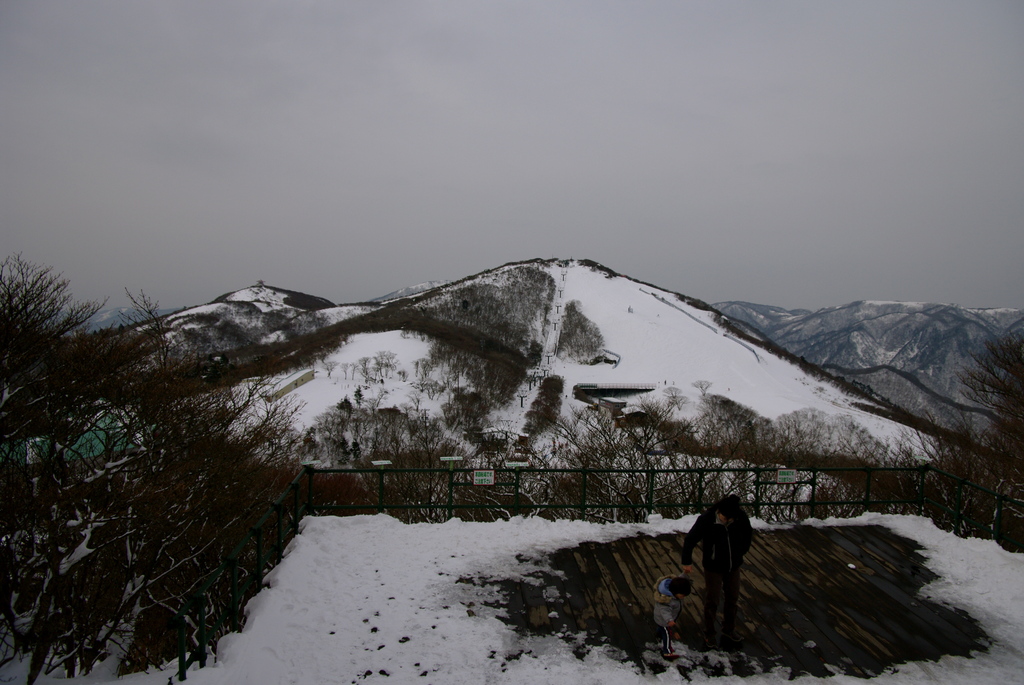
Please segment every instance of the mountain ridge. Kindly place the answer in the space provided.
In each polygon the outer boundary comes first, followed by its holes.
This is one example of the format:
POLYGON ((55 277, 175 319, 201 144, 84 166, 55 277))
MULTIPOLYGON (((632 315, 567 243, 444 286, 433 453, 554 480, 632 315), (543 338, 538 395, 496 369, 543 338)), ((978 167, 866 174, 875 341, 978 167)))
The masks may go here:
MULTIPOLYGON (((984 420, 985 414, 961 395, 957 375, 984 346, 984 342, 1024 327, 1024 311, 1007 308, 970 308, 933 303, 862 300, 812 311, 739 301, 711 304, 674 292, 681 302, 722 317, 718 324, 733 327, 732 334, 757 342, 773 353, 791 353, 795 362, 805 361, 823 372, 844 379, 886 402, 949 424, 967 414, 984 420)), ((249 346, 272 344, 307 335, 347 319, 364 316, 383 308, 418 306, 453 289, 504 269, 555 264, 578 264, 610 278, 622 277, 638 284, 660 290, 659 286, 623 275, 591 260, 534 259, 505 264, 449 282, 431 281, 397 290, 368 303, 337 305, 327 299, 261 283, 219 296, 208 304, 176 312, 170 317, 179 333, 200 354, 214 354, 249 346)), ((517 352, 529 357, 528 346, 520 345, 517 352)), ((373 317, 381 327, 389 317, 373 317)))
POLYGON ((987 415, 964 395, 959 377, 985 349, 985 343, 1009 334, 1024 331, 1024 311, 1010 308, 967 308, 951 304, 862 300, 818 310, 789 310, 779 307, 739 301, 718 302, 715 307, 751 331, 840 376, 866 384, 882 396, 914 413, 927 415, 949 426, 967 415, 984 420, 987 415))
MULTIPOLYGON (((239 349, 236 355, 286 358, 294 364, 317 365, 324 358, 341 365, 349 394, 358 386, 388 407, 423 406, 425 393, 463 402, 475 396, 493 420, 522 426, 524 414, 537 394, 538 380, 552 375, 564 378, 563 412, 575 405, 572 388, 583 385, 600 387, 641 386, 692 411, 711 395, 770 419, 795 411, 810 410, 867 423, 889 435, 896 429, 884 427, 899 414, 898 409, 773 344, 750 335, 707 303, 616 272, 590 260, 535 259, 504 264, 398 300, 360 305, 364 308, 308 334, 287 339, 266 335, 270 341, 239 349), (395 352, 406 380, 376 378, 377 387, 355 375, 360 358, 372 359, 380 352, 395 352), (702 390, 696 388, 697 381, 708 381, 702 390)), ((329 386, 343 381, 318 378, 296 392, 308 406, 306 422, 340 401, 329 386)))
MULTIPOLYGON (((444 387, 447 382, 477 393, 489 410, 522 415, 508 408, 518 392, 524 411, 527 397, 534 397, 536 380, 548 375, 565 376, 567 396, 575 384, 657 384, 679 402, 701 403, 705 396, 691 387, 698 381, 707 381, 713 393, 770 418, 803 408, 865 419, 864 412, 906 422, 913 420, 864 386, 852 384, 811 363, 704 302, 619 273, 591 260, 535 259, 509 263, 397 299, 308 310, 289 305, 286 295, 296 293, 268 286, 246 288, 222 296, 209 304, 175 313, 166 319, 176 344, 200 358, 231 353, 234 360, 275 359, 291 368, 315 366, 329 357, 354 367, 344 351, 355 341, 392 331, 429 342, 426 358, 403 371, 411 379, 422 368, 448 368, 451 378, 420 379, 444 387)), ((389 391, 392 405, 397 408, 408 393, 405 387, 389 391)))

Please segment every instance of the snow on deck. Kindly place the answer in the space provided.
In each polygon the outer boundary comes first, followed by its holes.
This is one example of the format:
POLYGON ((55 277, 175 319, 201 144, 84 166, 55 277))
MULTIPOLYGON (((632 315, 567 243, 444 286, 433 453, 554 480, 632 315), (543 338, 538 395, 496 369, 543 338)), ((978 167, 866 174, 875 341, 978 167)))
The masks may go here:
MULTIPOLYGON (((359 683, 437 685, 530 685, 679 683, 685 680, 676 670, 644 671, 613 645, 577 649, 575 640, 517 632, 489 601, 500 598, 502 582, 537 582, 539 574, 552 573, 547 557, 587 543, 608 543, 636 536, 680 535, 693 524, 693 515, 676 520, 657 517, 643 524, 604 524, 524 518, 488 523, 404 524, 386 515, 307 518, 283 561, 269 576, 270 587, 248 604, 246 628, 221 640, 215 665, 188 673, 188 682, 198 685, 310 685, 359 683)), ((1024 555, 1008 553, 989 541, 961 539, 935 528, 928 519, 870 514, 854 519, 804 523, 818 526, 881 525, 921 546, 920 557, 931 575, 911 600, 948 604, 968 612, 993 642, 987 652, 910 662, 888 668, 870 681, 879 685, 912 685, 940 682, 950 685, 1001 685, 1019 681, 1024 662, 1024 555)), ((790 681, 791 669, 784 666, 723 680, 695 667, 688 675, 692 682, 781 685, 790 681)), ((173 669, 121 679, 95 677, 76 680, 84 685, 166 685, 173 669)), ((771 564, 775 546, 764 545, 762 567, 774 582, 793 574, 792 566, 771 564)), ((879 590, 872 618, 891 615, 890 597, 879 590)), ((821 681, 833 685, 864 685, 862 676, 840 674, 821 681)), ((780 535, 787 527, 754 522, 758 536, 780 535)), ((806 659, 828 652, 828 643, 806 644, 806 659)), ((868 576, 868 564, 853 558, 850 573, 868 576)), ((720 675, 733 673, 730 659, 717 659, 720 675)), ((542 583, 534 587, 542 597, 552 597, 553 589, 542 583)), ((671 569, 675 550, 666 548, 662 564, 671 569)), ((781 620, 762 616, 753 621, 755 627, 781 620)), ((796 544, 789 554, 798 559, 805 550, 796 544)), ((804 557, 805 564, 814 564, 814 554, 804 557)), ((805 674, 801 682, 819 679, 805 674)), ((503 613, 517 611, 510 603, 503 613)), ((580 582, 566 574, 565 582, 580 582)))

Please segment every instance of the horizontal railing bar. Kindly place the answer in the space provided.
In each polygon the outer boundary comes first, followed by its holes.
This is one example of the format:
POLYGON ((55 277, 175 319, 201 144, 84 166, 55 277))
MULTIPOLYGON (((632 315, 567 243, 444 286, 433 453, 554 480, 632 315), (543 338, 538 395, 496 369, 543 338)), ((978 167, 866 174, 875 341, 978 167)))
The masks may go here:
MULTIPOLYGON (((352 468, 314 469, 315 474, 352 474, 403 473, 470 473, 483 470, 507 473, 582 473, 635 474, 662 473, 668 474, 719 473, 772 473, 781 469, 774 467, 767 467, 663 468, 613 469, 577 468, 553 468, 531 467, 514 468, 508 467, 483 467, 479 468, 465 467, 450 468, 444 467, 418 468, 396 467, 384 468, 352 468)), ((919 471, 921 467, 817 467, 792 469, 799 473, 864 472, 914 473, 919 471)), ((792 485, 792 483, 777 483, 781 485, 792 485)), ((930 471, 938 472, 937 468, 930 471)))
MULTIPOLYGON (((491 509, 507 509, 513 503, 454 503, 450 506, 446 503, 396 504, 384 503, 380 504, 323 505, 317 505, 317 511, 376 510, 381 506, 385 509, 406 510, 420 509, 431 510, 466 509, 486 510, 491 509)), ((763 502, 757 505, 761 507, 830 506, 839 506, 850 505, 863 506, 866 500, 803 500, 763 502)), ((648 502, 634 503, 594 503, 586 502, 586 509, 612 509, 623 508, 644 509, 649 508, 648 502)), ((549 504, 520 502, 520 508, 537 509, 580 509, 582 505, 578 502, 559 504, 549 504)), ((696 502, 655 502, 654 507, 661 509, 703 507, 706 503, 696 502)), ((868 500, 868 504, 886 505, 893 504, 918 504, 918 499, 896 499, 894 500, 868 500)))
POLYGON ((1003 535, 1001 539, 1002 542, 1008 542, 1013 544, 1019 549, 1024 549, 1024 542, 1015 539, 1005 535, 1003 535))

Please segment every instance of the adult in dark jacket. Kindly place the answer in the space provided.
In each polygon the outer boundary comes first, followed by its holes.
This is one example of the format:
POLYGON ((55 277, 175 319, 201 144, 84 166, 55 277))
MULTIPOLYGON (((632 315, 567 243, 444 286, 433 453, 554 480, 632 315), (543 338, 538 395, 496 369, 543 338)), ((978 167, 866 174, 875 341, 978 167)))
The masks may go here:
POLYGON ((702 560, 705 579, 704 623, 705 641, 710 645, 715 644, 715 625, 718 608, 724 591, 724 599, 722 633, 723 642, 738 644, 740 639, 736 632, 735 625, 740 585, 740 568, 751 544, 753 531, 746 513, 741 509, 739 499, 736 495, 729 495, 698 517, 685 539, 682 552, 682 564, 686 574, 692 573, 692 555, 697 544, 703 541, 702 560))

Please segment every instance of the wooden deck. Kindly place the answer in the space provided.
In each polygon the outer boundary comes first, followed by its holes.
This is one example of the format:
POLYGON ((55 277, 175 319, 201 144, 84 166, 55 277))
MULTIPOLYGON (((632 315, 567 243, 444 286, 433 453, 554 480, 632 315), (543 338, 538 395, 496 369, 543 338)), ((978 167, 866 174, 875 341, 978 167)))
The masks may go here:
POLYGON ((824 676, 841 673, 869 678, 909 661, 934 660, 944 655, 965 655, 988 648, 989 640, 975 622, 962 611, 921 598, 916 591, 937 576, 927 569, 915 543, 879 526, 797 527, 755 534, 754 546, 745 561, 738 627, 745 641, 737 650, 698 649, 698 629, 701 624, 703 587, 699 551, 695 556, 695 593, 686 601, 681 624, 683 643, 675 645, 682 658, 670 664, 661 659, 651 614, 653 585, 658 577, 681 572, 680 557, 683 535, 638 536, 605 544, 588 543, 550 555, 550 571, 537 572, 526 582, 505 581, 500 588, 509 621, 525 634, 558 635, 575 646, 578 656, 600 644, 610 646, 642 669, 657 672, 676 667, 684 677, 697 670, 710 675, 747 675, 785 668, 793 678, 801 674, 824 676))

